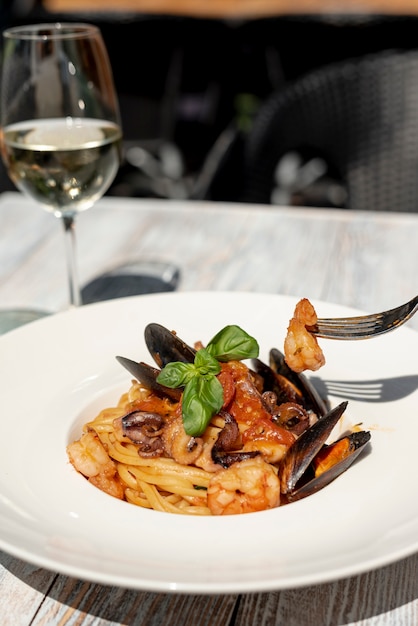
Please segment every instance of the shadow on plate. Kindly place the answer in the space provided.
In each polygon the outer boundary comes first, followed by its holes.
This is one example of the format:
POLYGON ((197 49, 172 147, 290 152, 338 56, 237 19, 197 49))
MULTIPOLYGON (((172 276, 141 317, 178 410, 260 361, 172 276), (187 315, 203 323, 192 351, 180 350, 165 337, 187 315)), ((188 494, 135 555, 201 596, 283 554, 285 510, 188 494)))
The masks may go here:
POLYGON ((385 379, 338 381, 324 380, 312 376, 311 380, 318 391, 323 397, 329 395, 350 400, 355 400, 365 402, 387 402, 396 401, 408 396, 415 392, 418 388, 418 375, 411 375, 385 379))

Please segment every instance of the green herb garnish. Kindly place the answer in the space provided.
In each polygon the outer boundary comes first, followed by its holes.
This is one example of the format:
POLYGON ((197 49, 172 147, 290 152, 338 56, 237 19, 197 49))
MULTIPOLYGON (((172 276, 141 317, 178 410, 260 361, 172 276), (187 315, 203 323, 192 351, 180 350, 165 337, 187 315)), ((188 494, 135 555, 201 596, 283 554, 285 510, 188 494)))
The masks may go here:
POLYGON ((191 436, 199 436, 204 432, 212 417, 218 413, 222 407, 224 399, 222 386, 216 376, 221 370, 220 362, 258 357, 259 347, 257 341, 236 325, 230 325, 223 329, 213 337, 206 347, 197 351, 195 356, 194 363, 173 362, 166 365, 157 377, 158 383, 171 388, 184 387, 182 403, 182 414, 184 427, 187 434, 191 436))

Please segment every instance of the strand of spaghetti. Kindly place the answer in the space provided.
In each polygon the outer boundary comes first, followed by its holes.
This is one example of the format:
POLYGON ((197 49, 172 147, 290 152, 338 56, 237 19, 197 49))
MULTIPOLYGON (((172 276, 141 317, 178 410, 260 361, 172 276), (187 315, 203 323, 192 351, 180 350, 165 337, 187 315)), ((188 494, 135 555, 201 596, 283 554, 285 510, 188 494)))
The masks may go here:
POLYGON ((140 494, 134 489, 127 488, 125 491, 125 495, 127 502, 143 508, 151 509, 152 507, 150 503, 144 494, 140 494))
POLYGON ((101 411, 95 418, 95 419, 87 423, 84 428, 96 430, 96 431, 101 430, 105 428, 112 432, 114 431, 113 422, 115 418, 121 417, 124 413, 123 408, 108 408, 101 411))
POLYGON ((191 484, 205 487, 209 484, 210 479, 213 474, 192 466, 183 466, 178 464, 172 465, 161 463, 161 459, 150 459, 149 465, 135 466, 137 470, 142 472, 144 476, 159 477, 168 475, 185 480, 191 484))
MULTIPOLYGON (((211 515, 210 509, 207 506, 206 502, 201 502, 195 498, 191 499, 186 496, 178 501, 176 505, 179 510, 179 512, 184 513, 198 515, 211 515)), ((171 496, 164 496, 168 502, 172 502, 171 496)))
POLYGON ((135 490, 137 489, 137 482, 136 478, 130 470, 130 466, 122 464, 117 463, 117 471, 120 478, 123 484, 126 485, 125 492, 128 488, 135 490))
POLYGON ((165 512, 179 513, 181 512, 177 506, 173 506, 170 502, 166 501, 155 486, 139 481, 139 485, 142 490, 146 496, 151 505, 154 510, 165 512))
POLYGON ((167 501, 174 505, 175 505, 181 502, 182 501, 182 497, 177 494, 170 494, 166 496, 167 501))
POLYGON ((121 395, 117 404, 117 407, 124 407, 130 403, 140 395, 137 392, 139 388, 139 386, 131 385, 130 389, 128 391, 121 395))
POLYGON ((184 513, 192 515, 207 516, 213 515, 208 507, 191 506, 189 507, 179 511, 180 513, 184 513))
POLYGON ((131 386, 127 392, 120 398, 118 405, 124 404, 125 405, 131 403, 148 396, 150 394, 150 390, 145 388, 136 380, 132 380, 131 386))
MULTIPOLYGON (((199 515, 207 516, 212 514, 207 506, 197 506, 195 505, 191 506, 183 499, 173 494, 164 497, 166 503, 176 506, 177 510, 174 512, 182 514, 199 515)), ((139 507, 151 509, 152 507, 150 503, 144 494, 139 494, 136 490, 126 489, 126 500, 130 503, 139 507)))
POLYGON ((208 485, 208 480, 206 485, 198 485, 198 487, 204 487, 204 489, 196 489, 193 483, 177 475, 161 475, 157 476, 153 475, 149 475, 137 468, 130 468, 119 464, 118 471, 122 480, 130 484, 130 478, 125 476, 128 473, 136 478, 138 484, 145 482, 147 483, 156 485, 159 489, 180 495, 194 497, 201 499, 206 499, 206 489, 208 485))
MULTIPOLYGON (((165 510, 169 509, 169 512, 182 514, 183 515, 211 515, 210 509, 206 506, 194 505, 190 505, 186 500, 175 494, 171 494, 167 496, 161 496, 163 500, 162 508, 165 510)), ((134 489, 127 488, 125 494, 126 500, 131 504, 147 509, 152 509, 153 507, 147 496, 134 489)))
POLYGON ((184 500, 178 508, 180 513, 184 514, 184 513, 192 515, 202 515, 207 516, 212 514, 209 508, 205 506, 194 505, 190 505, 184 500))

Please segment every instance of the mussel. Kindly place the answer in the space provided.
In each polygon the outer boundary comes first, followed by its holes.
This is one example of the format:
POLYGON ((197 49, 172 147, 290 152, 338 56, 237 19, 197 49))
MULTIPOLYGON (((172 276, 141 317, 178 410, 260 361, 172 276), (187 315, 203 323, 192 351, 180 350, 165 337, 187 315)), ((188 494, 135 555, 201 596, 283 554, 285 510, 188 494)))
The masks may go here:
POLYGON ((162 368, 168 363, 173 361, 188 362, 193 363, 196 350, 188 345, 183 341, 173 332, 161 325, 156 323, 150 323, 145 327, 144 335, 146 344, 149 351, 157 365, 162 368))
MULTIPOLYGON (((193 362, 196 351, 179 338, 176 334, 170 331, 162 325, 155 323, 151 323, 146 326, 144 333, 145 343, 150 353, 158 367, 162 369, 167 363, 175 361, 189 362, 193 362)), ((117 356, 116 358, 120 364, 132 374, 137 380, 160 396, 166 396, 174 400, 179 400, 181 396, 181 389, 172 389, 159 384, 156 380, 160 370, 149 365, 143 362, 137 362, 125 357, 117 356)))
POLYGON ((326 441, 347 407, 348 402, 344 401, 321 418, 301 435, 296 440, 288 450, 280 465, 279 472, 281 483, 281 492, 289 502, 297 500, 310 495, 323 488, 344 472, 353 463, 370 439, 370 432, 362 431, 354 432, 328 445, 326 441), (329 458, 325 463, 325 456, 329 458), (322 460, 322 466, 318 463, 322 460))
POLYGON ((118 361, 132 376, 146 387, 161 397, 168 397, 173 400, 176 401, 180 400, 182 390, 169 388, 158 383, 156 379, 160 371, 157 369, 143 362, 137 362, 122 356, 115 356, 118 361))

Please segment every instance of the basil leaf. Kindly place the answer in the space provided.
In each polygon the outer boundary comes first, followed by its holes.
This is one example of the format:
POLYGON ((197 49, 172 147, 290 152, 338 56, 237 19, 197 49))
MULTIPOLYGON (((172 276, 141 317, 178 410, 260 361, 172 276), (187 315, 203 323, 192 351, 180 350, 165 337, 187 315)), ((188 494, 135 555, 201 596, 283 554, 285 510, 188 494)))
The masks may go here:
POLYGON ((223 361, 238 360, 257 357, 259 353, 259 346, 256 340, 238 326, 234 325, 228 325, 213 337, 206 347, 206 349, 213 357, 219 361, 223 361))
POLYGON ((182 402, 183 425, 187 434, 191 436, 198 436, 203 434, 212 417, 222 408, 223 402, 223 391, 222 386, 218 379, 214 376, 206 377, 196 376, 188 382, 183 393, 182 402))
POLYGON ((238 360, 257 357, 259 353, 259 347, 257 341, 236 325, 230 325, 221 330, 209 343, 206 348, 202 348, 196 352, 194 363, 173 362, 168 364, 162 369, 157 378, 157 382, 171 388, 184 387, 182 398, 182 413, 185 432, 191 436, 198 436, 203 434, 212 417, 219 412, 223 404, 223 388, 216 376, 221 370, 220 361, 238 360))
POLYGON ((169 388, 175 388, 185 386, 197 373, 194 365, 189 363, 177 362, 173 362, 167 364, 161 371, 157 377, 157 382, 169 388))
POLYGON ((205 376, 208 374, 216 375, 221 371, 221 367, 217 359, 214 358, 206 349, 202 348, 203 349, 198 350, 195 356, 194 364, 200 375, 205 376))

